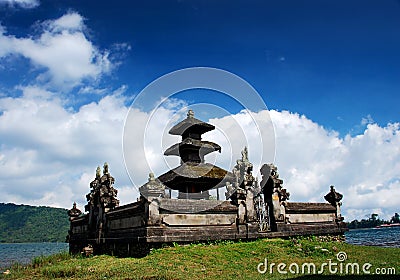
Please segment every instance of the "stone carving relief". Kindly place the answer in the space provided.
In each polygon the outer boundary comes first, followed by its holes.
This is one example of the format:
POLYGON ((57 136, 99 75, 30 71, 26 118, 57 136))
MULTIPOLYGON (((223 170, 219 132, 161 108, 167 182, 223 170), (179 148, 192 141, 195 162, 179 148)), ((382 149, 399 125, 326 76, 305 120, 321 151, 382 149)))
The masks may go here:
POLYGON ((96 172, 96 176, 94 180, 90 183, 90 193, 86 196, 88 203, 85 207, 85 211, 89 211, 89 227, 93 229, 97 232, 97 238, 100 239, 102 232, 103 226, 105 223, 105 213, 119 206, 119 200, 115 197, 117 197, 118 192, 113 186, 115 180, 109 172, 109 167, 106 162, 103 167, 103 173, 102 177, 100 173, 101 172, 100 167, 97 167, 96 172))

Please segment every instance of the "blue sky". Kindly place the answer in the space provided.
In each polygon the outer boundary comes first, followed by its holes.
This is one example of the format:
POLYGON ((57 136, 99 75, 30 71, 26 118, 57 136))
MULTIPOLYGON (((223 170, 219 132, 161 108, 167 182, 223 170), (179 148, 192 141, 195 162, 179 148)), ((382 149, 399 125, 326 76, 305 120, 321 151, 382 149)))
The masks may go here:
MULTIPOLYGON (((2 5, 0 16, 2 25, 7 28, 8 33, 18 36, 35 35, 34 23, 57 18, 69 11, 75 11, 83 16, 88 29, 87 34, 97 47, 107 49, 118 43, 128 44, 131 48, 122 54, 121 65, 114 71, 102 79, 98 86, 104 86, 117 88, 122 84, 128 86, 128 94, 136 93, 155 78, 172 71, 188 67, 203 66, 221 68, 241 76, 254 86, 263 97, 270 109, 287 110, 305 115, 325 126, 345 134, 353 130, 363 118, 369 115, 380 124, 398 121, 400 90, 400 5, 397 1, 187 1, 95 1, 40 1, 40 5, 35 8, 27 9, 2 5)), ((21 65, 10 72, 8 67, 1 70, 1 86, 6 89, 22 83, 29 83, 26 62, 21 61, 21 65)))
MULTIPOLYGON (((68 207, 75 199, 81 207, 85 204, 84 197, 97 166, 107 160, 119 186, 122 203, 133 201, 137 196, 125 171, 121 145, 124 125, 130 104, 147 85, 161 76, 188 67, 210 67, 222 69, 241 77, 257 90, 270 111, 270 117, 259 111, 253 119, 271 118, 275 126, 276 140, 276 162, 294 200, 319 201, 332 184, 355 204, 343 211, 349 217, 360 217, 375 212, 388 217, 397 210, 400 194, 400 121, 399 117, 400 91, 400 1, 293 1, 90 1, 0 0, 0 167, 7 172, 0 174, 0 189, 6 202, 68 207), (370 200, 377 197, 376 204, 370 200)), ((243 108, 225 96, 204 89, 181 92, 161 108, 159 121, 148 126, 159 132, 179 120, 188 104, 207 103, 221 107, 234 115, 236 122, 246 128, 247 117, 238 112, 243 108)), ((159 141, 164 135, 155 134, 149 139, 151 156, 155 162, 163 161, 159 141)), ((213 116, 196 113, 205 120, 210 119, 221 128, 229 128, 233 121, 220 114, 213 116)), ((140 130, 148 115, 140 110, 133 110, 134 128, 140 130)), ((136 182, 145 183, 148 172, 137 163, 136 182)), ((219 166, 230 169, 228 155, 221 154, 219 166)), ((249 144, 250 156, 257 156, 257 143, 249 144)), ((157 175, 165 171, 160 164, 152 167, 157 175)), ((140 135, 133 139, 132 150, 137 152, 135 139, 144 139, 140 135)), ((163 148, 177 140, 166 138, 163 148)), ((160 92, 154 98, 155 105, 164 93, 160 92)), ((216 139, 225 142, 221 135, 213 134, 216 139)))

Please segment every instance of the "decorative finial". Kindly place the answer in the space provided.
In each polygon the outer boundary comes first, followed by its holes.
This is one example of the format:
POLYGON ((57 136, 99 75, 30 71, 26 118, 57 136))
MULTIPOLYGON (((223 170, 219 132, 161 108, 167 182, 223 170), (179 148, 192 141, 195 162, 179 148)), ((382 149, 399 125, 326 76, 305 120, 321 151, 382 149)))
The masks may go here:
POLYGON ((330 188, 330 192, 326 195, 324 196, 325 200, 332 204, 332 205, 336 206, 340 201, 343 197, 343 195, 337 192, 336 191, 333 185, 331 185, 330 188))
POLYGON ((109 163, 105 162, 103 168, 103 175, 109 174, 108 168, 108 164, 109 163))
POLYGON ((154 173, 149 173, 149 180, 148 178, 149 182, 154 181, 155 181, 155 177, 154 173))
POLYGON ((242 161, 246 161, 247 163, 248 159, 248 151, 247 146, 245 146, 243 151, 241 152, 242 156, 242 161))
POLYGON ((188 119, 189 118, 193 118, 194 116, 194 111, 190 109, 187 114, 188 119))
POLYGON ((99 165, 96 170, 96 178, 100 178, 101 174, 101 170, 99 165))

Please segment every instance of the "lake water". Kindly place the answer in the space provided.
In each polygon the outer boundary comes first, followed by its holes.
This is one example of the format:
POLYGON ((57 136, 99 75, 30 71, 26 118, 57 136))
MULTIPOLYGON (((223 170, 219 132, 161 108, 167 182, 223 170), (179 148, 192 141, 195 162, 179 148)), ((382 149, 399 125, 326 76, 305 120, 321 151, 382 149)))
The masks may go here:
MULTIPOLYGON (((24 264, 29 264, 34 257, 44 255, 49 255, 68 250, 68 243, 24 243, 8 244, 0 243, 0 270, 11 265, 16 262, 24 264)), ((352 230, 345 233, 346 238, 346 242, 350 244, 392 247, 400 248, 400 227, 394 227, 392 228, 368 229, 362 229, 352 230)))
POLYGON ((346 242, 350 244, 361 245, 373 246, 394 247, 400 248, 400 227, 388 227, 386 228, 379 228, 361 229, 351 230, 345 233, 346 238, 346 242))
POLYGON ((11 266, 12 264, 17 262, 23 264, 29 264, 34 257, 41 256, 45 256, 50 255, 64 251, 68 251, 68 243, 0 243, 0 269, 11 266))

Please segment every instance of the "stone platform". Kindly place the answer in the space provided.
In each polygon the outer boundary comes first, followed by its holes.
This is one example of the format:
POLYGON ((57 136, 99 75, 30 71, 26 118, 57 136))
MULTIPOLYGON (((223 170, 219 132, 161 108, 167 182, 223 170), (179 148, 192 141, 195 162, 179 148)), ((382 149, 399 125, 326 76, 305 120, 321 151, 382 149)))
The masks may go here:
POLYGON ((115 255, 122 255, 139 256, 145 254, 152 247, 158 247, 165 243, 184 243, 200 241, 225 240, 248 240, 260 238, 269 238, 286 237, 302 235, 341 235, 347 230, 346 225, 336 219, 336 208, 328 203, 292 203, 285 205, 287 215, 285 221, 276 223, 276 231, 266 230, 261 230, 258 221, 250 222, 239 219, 240 206, 231 201, 201 200, 192 200, 161 198, 150 198, 116 208, 105 213, 105 223, 101 229, 91 230, 89 226, 89 214, 74 218, 71 222, 71 228, 69 236, 70 249, 71 253, 78 253, 89 244, 94 247, 94 253, 107 253, 115 255))

